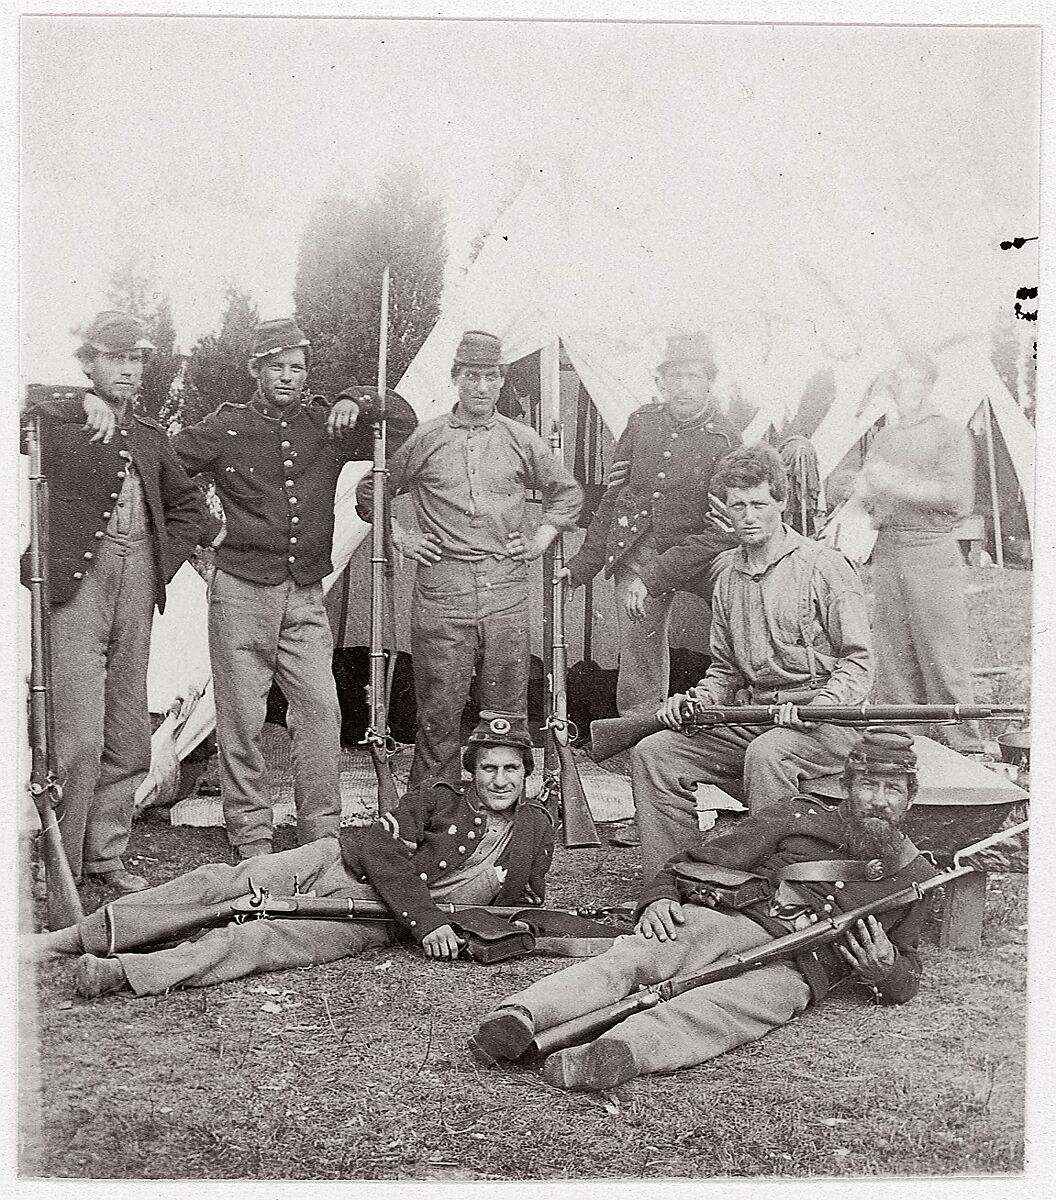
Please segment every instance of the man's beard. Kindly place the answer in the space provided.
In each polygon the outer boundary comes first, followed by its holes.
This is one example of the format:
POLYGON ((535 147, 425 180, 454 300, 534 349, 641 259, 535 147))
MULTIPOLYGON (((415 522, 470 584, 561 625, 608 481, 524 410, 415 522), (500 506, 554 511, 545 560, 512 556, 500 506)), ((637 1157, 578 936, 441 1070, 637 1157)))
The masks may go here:
POLYGON ((846 845, 856 859, 877 859, 881 861, 887 873, 897 869, 899 856, 905 838, 897 825, 885 819, 877 817, 852 817, 847 820, 846 845))

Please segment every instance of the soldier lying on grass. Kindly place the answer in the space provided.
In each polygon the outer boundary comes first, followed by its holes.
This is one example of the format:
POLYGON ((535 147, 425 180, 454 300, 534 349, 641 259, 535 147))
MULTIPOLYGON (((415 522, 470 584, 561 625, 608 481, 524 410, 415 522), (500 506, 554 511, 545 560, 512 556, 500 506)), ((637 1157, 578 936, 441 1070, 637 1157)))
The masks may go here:
MULTIPOLYGON (((392 941, 397 930, 409 935, 430 958, 451 960, 458 956, 462 943, 436 901, 481 905, 534 905, 542 902, 553 849, 553 826, 545 808, 525 799, 525 780, 533 765, 526 722, 484 713, 462 756, 473 781, 464 789, 442 781, 428 781, 404 797, 397 810, 362 828, 234 865, 209 864, 133 897, 115 900, 115 907, 174 905, 212 905, 246 896, 257 886, 279 896, 310 889, 320 897, 382 898, 394 921, 263 920, 224 926, 168 949, 104 956, 82 953, 75 970, 75 992, 88 998, 128 988, 138 996, 158 994, 172 988, 205 986, 258 973, 333 961, 392 941)), ((102 910, 80 924, 34 936, 30 952, 43 958, 95 949, 105 954, 106 934, 102 910)))
MULTIPOLYGON (((911 738, 897 730, 868 732, 848 756, 844 775, 849 797, 835 810, 803 797, 753 813, 730 832, 671 860, 643 892, 635 935, 619 939, 610 951, 545 978, 509 998, 482 1019, 470 1044, 487 1059, 516 1059, 526 1052, 538 1033, 604 1007, 642 988, 695 972, 718 959, 754 949, 779 936, 881 899, 937 874, 900 827, 917 791, 916 764, 911 738), (740 900, 709 885, 709 867, 717 881, 730 883, 729 870, 764 873, 775 888, 767 899, 740 900)), ((918 945, 927 907, 919 900, 856 922, 840 940, 683 993, 628 1017, 592 1040, 551 1053, 543 1063, 543 1077, 554 1086, 582 1091, 610 1088, 640 1075, 698 1064, 783 1025, 848 977, 870 986, 880 1003, 901 1004, 917 994, 921 970, 918 945)))

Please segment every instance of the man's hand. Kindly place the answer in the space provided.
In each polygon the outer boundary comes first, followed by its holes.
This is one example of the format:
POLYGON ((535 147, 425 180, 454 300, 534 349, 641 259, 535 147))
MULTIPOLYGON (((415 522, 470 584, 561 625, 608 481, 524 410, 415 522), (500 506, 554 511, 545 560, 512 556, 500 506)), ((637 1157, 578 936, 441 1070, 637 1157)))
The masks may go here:
POLYGON ((774 725, 781 727, 793 728, 807 732, 817 728, 817 722, 804 721, 800 715, 800 711, 809 712, 809 703, 799 706, 792 702, 785 702, 778 706, 774 719, 774 725))
POLYGON ((90 443, 101 442, 108 445, 117 429, 117 420, 114 411, 105 401, 91 393, 85 393, 83 403, 86 419, 82 429, 91 433, 90 443))
POLYGON ((843 942, 837 944, 837 949, 863 982, 871 984, 878 984, 887 978, 896 961, 896 950, 876 917, 870 916, 856 922, 854 927, 846 932, 843 942))
POLYGON ((636 575, 631 577, 630 581, 627 587, 623 602, 628 617, 633 621, 637 621, 643 619, 645 615, 645 602, 649 594, 646 586, 643 580, 636 575))
POLYGON ((714 528, 727 535, 733 536, 734 530, 728 511, 726 503, 713 494, 709 493, 710 508, 706 518, 714 528))
POLYGON ((404 556, 428 566, 439 562, 442 556, 442 547, 438 538, 432 532, 422 533, 409 529, 405 529, 392 519, 391 526, 393 546, 404 556))
POLYGON ((666 699, 655 715, 662 725, 680 731, 683 727, 682 707, 687 698, 686 694, 676 693, 666 699))
POLYGON ((563 566, 555 575, 555 583, 564 583, 567 589, 567 595, 570 597, 580 585, 573 580, 571 571, 568 566, 563 566))
POLYGON ((557 533, 556 527, 548 524, 541 524, 535 531, 529 539, 525 540, 523 533, 519 531, 515 531, 507 535, 506 548, 506 555, 514 559, 524 561, 532 561, 542 556, 549 547, 557 533))
POLYGON ((332 439, 338 438, 352 431, 357 421, 360 410, 359 405, 349 396, 337 400, 331 409, 327 421, 327 435, 332 439))
POLYGON ((630 459, 622 459, 613 461, 604 480, 605 488, 621 487, 628 482, 630 474, 630 459))
POLYGON ((636 932, 648 939, 655 938, 659 941, 677 940, 677 926, 685 924, 685 916, 680 902, 668 899, 661 899, 651 903, 643 912, 636 926, 636 932))
POLYGON ((433 930, 424 937, 421 944, 426 955, 430 958, 452 960, 456 959, 463 944, 451 926, 446 924, 433 930))

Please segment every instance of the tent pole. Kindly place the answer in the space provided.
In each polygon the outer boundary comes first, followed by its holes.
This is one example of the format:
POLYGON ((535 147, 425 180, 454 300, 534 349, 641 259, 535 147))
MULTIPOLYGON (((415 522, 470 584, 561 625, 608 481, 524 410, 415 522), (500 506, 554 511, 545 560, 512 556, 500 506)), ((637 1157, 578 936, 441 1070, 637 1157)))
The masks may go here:
POLYGON ((992 508, 995 543, 995 561, 998 568, 1003 568, 1003 543, 997 483, 996 463, 993 433, 993 413, 989 397, 984 401, 986 409, 984 427, 992 508))
MULTIPOLYGON (((545 442, 555 422, 560 422, 560 341, 556 338, 542 346, 540 353, 540 432, 545 442)), ((544 676, 549 680, 552 672, 553 644, 553 585, 554 559, 551 551, 547 551, 542 558, 543 616, 543 652, 544 676)), ((544 737, 544 769, 554 774, 558 768, 557 756, 552 737, 544 737)), ((549 712, 550 686, 545 689, 544 704, 549 712)))

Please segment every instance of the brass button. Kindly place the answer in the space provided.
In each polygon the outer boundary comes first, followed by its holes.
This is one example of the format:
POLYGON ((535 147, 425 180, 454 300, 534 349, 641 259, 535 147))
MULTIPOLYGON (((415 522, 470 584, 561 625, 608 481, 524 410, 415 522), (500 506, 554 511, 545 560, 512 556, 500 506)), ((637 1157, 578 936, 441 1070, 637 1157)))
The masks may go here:
POLYGON ((102 539, 105 535, 104 536, 104 531, 100 530, 93 533, 96 540, 102 539))
POLYGON ((73 574, 73 578, 76 580, 81 580, 84 576, 83 572, 78 571, 73 574))
POLYGON ((94 556, 93 552, 87 550, 83 555, 84 560, 93 560, 94 556))

